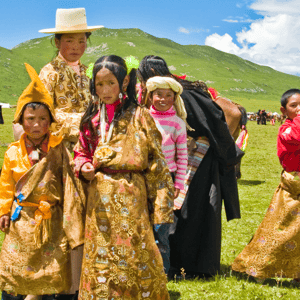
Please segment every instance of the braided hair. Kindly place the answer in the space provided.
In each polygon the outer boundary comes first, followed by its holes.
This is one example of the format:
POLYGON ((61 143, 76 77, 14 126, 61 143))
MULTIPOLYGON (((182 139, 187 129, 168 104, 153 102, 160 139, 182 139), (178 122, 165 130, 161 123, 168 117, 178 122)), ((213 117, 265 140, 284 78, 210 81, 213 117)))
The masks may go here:
MULTIPOLYGON (((92 78, 90 82, 90 91, 94 99, 90 101, 86 111, 83 116, 81 120, 80 127, 80 131, 84 132, 84 127, 87 123, 88 130, 92 133, 92 136, 98 135, 92 124, 92 119, 97 113, 99 109, 99 105, 98 101, 95 101, 98 97, 96 93, 95 80, 97 74, 101 69, 105 68, 109 70, 116 78, 119 84, 120 93, 122 90, 123 82, 127 74, 127 67, 124 59, 118 56, 115 55, 103 56, 96 61, 93 69, 92 78)), ((127 97, 124 103, 120 108, 115 111, 114 119, 117 120, 125 110, 129 107, 131 103, 138 105, 136 98, 136 93, 135 89, 136 83, 136 69, 133 68, 129 74, 129 83, 127 87, 127 97)))

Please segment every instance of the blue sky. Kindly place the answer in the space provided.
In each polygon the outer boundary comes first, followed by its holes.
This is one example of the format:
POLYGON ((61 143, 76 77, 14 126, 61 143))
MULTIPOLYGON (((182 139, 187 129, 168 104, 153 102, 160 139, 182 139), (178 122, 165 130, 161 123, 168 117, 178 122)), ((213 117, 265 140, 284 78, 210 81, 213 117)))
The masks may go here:
POLYGON ((299 74, 300 60, 300 45, 299 41, 300 29, 300 0, 211 0, 207 1, 199 0, 159 0, 150 1, 138 0, 134 1, 130 0, 58 1, 42 1, 30 0, 26 1, 6 0, 1 0, 0 37, 0 46, 10 49, 20 43, 30 39, 45 36, 37 30, 55 27, 55 14, 57 8, 65 8, 86 7, 88 25, 103 25, 108 28, 138 28, 157 37, 167 38, 184 45, 189 44, 208 45, 223 51, 234 54, 259 64, 270 66, 277 70, 292 74, 299 74))

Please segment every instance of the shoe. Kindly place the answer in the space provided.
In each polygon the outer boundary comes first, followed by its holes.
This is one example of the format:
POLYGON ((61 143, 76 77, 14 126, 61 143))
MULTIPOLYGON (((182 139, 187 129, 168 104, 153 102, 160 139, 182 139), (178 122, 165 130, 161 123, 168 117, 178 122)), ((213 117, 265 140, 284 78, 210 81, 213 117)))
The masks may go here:
POLYGON ((300 287, 300 278, 294 278, 291 282, 291 284, 295 286, 300 287))
POLYGON ((23 300, 24 298, 24 296, 23 295, 19 295, 15 296, 6 292, 7 291, 2 291, 2 300, 23 300))

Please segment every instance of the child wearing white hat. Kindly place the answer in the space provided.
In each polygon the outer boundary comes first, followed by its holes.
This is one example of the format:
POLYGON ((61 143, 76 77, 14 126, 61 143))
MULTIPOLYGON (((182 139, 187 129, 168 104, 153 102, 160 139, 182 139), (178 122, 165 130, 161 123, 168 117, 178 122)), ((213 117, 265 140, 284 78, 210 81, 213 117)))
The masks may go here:
POLYGON ((80 62, 80 59, 86 50, 88 37, 90 36, 92 31, 102 28, 104 26, 87 26, 86 13, 85 8, 76 8, 72 9, 57 9, 56 16, 56 26, 53 28, 39 30, 43 33, 55 33, 55 44, 58 50, 58 54, 52 61, 42 68, 40 75, 42 81, 53 98, 54 102, 56 116, 58 123, 54 124, 50 129, 55 136, 63 136, 66 147, 71 151, 78 140, 79 130, 79 123, 82 115, 86 109, 91 96, 89 89, 89 79, 86 75, 86 71, 87 67, 80 62))

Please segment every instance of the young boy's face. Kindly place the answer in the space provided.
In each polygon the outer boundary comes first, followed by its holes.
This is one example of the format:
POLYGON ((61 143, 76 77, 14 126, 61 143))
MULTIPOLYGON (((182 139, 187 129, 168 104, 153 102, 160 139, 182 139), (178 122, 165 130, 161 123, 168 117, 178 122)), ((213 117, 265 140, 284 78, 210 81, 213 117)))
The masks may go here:
POLYGON ((62 56, 69 62, 75 62, 79 60, 84 53, 87 45, 87 39, 85 33, 65 33, 67 34, 63 34, 60 40, 56 39, 55 42, 56 46, 59 50, 62 56))
POLYGON ((290 119, 294 119, 297 115, 298 114, 300 114, 300 94, 295 94, 288 98, 288 101, 286 105, 286 108, 282 107, 281 107, 280 111, 290 119))
POLYGON ((34 109, 30 107, 26 107, 23 114, 23 120, 22 124, 25 132, 34 143, 38 143, 42 140, 44 136, 48 131, 50 124, 50 116, 49 111, 46 107, 42 106, 41 106, 34 109))
POLYGON ((166 111, 170 109, 173 105, 174 104, 175 94, 173 90, 171 89, 164 89, 160 88, 153 91, 152 98, 152 105, 159 111, 166 111))

